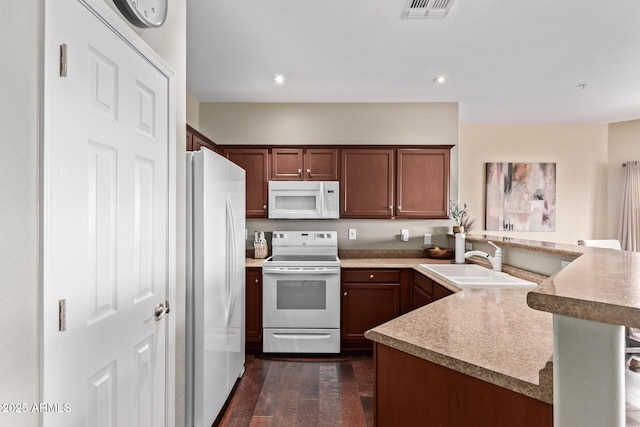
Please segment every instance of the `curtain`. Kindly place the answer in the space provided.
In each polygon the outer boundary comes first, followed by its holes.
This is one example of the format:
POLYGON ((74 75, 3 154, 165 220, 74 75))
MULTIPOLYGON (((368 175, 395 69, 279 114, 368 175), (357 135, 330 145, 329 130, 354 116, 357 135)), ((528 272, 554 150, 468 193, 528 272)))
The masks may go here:
POLYGON ((619 238, 623 250, 636 251, 640 251, 640 161, 631 161, 626 163, 623 191, 621 219, 619 238))

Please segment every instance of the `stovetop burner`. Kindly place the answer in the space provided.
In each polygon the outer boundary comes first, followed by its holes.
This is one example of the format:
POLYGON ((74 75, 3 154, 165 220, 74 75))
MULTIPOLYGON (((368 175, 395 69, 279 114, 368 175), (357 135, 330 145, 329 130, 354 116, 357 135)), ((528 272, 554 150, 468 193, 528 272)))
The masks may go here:
POLYGON ((272 256, 264 262, 264 266, 294 266, 298 267, 303 266, 339 266, 339 260, 337 256, 337 231, 321 231, 317 232, 303 231, 274 231, 272 242, 272 256))

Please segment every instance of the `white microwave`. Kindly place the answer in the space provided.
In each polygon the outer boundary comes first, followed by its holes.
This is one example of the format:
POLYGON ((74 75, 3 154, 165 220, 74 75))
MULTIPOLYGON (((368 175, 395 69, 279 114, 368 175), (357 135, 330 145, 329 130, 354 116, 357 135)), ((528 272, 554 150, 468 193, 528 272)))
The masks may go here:
POLYGON ((269 181, 269 201, 268 218, 273 219, 339 219, 339 181, 269 181))

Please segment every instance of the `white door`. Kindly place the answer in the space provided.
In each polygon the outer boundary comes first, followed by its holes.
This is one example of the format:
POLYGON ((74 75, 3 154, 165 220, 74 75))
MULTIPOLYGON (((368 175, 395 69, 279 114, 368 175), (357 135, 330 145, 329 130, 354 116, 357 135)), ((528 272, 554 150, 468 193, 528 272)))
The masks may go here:
POLYGON ((44 426, 164 426, 166 422, 166 386, 167 316, 157 321, 154 314, 157 303, 165 305, 171 280, 169 200, 169 148, 169 78, 84 5, 84 1, 47 1, 45 16, 45 85, 43 167, 43 346, 42 402, 60 404, 57 411, 48 411, 43 416, 44 426), (67 45, 67 76, 60 76, 58 53, 61 44, 67 45), (66 304, 66 326, 59 325, 61 300, 66 304))

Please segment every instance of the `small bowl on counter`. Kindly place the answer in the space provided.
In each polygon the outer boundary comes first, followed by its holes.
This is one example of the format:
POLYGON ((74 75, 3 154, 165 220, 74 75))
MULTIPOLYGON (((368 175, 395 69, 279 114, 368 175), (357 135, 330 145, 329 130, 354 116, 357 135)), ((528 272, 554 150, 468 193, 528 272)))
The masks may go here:
POLYGON ((425 247, 424 250, 425 255, 427 258, 438 259, 452 259, 455 253, 455 250, 450 248, 441 248, 425 247))

